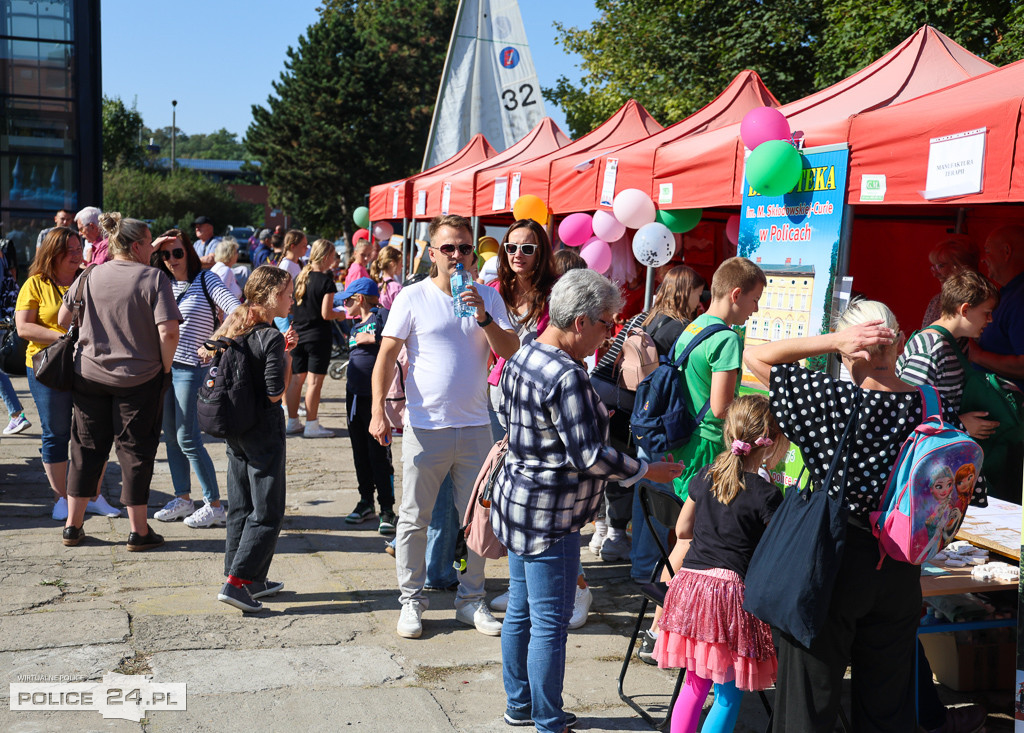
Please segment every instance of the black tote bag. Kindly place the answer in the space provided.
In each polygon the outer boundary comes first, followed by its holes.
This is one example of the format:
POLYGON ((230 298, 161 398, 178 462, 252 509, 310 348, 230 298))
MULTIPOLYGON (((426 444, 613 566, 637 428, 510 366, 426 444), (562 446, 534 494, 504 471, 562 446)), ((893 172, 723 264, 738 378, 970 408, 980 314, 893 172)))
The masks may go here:
POLYGON ((772 518, 753 555, 746 574, 744 609, 771 626, 794 638, 808 649, 825 622, 845 545, 848 511, 845 501, 845 481, 835 499, 828 496, 840 460, 848 460, 851 431, 859 416, 861 393, 858 389, 852 412, 821 487, 812 490, 809 482, 802 490, 797 483, 787 491, 781 505, 772 518))
POLYGON ((57 391, 71 391, 75 372, 74 354, 78 339, 78 332, 81 322, 82 295, 85 282, 92 268, 88 268, 78 278, 78 283, 72 310, 73 314, 72 322, 66 333, 61 335, 57 340, 32 356, 34 375, 38 382, 57 391))

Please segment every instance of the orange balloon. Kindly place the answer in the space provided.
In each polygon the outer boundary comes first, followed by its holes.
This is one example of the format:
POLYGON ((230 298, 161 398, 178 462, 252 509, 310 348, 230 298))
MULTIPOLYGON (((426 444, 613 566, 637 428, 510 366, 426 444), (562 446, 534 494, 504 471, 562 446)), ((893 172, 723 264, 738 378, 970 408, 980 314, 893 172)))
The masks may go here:
POLYGON ((547 224, 549 213, 545 204, 539 197, 529 194, 518 197, 513 206, 513 214, 516 220, 527 219, 532 219, 543 226, 547 224))

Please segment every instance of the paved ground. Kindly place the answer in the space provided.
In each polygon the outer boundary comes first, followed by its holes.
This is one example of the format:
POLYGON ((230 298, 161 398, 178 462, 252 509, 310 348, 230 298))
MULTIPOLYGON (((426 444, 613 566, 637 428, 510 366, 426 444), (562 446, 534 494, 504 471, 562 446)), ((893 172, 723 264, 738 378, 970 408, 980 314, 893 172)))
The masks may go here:
MULTIPOLYGON (((499 642, 454 621, 453 593, 432 593, 421 640, 402 640, 394 632, 398 609, 394 564, 372 522, 353 528, 341 519, 357 502, 349 445, 344 432, 344 385, 328 379, 320 421, 339 433, 331 441, 289 438, 287 515, 271 576, 286 581, 286 589, 259 616, 245 616, 215 599, 222 580, 224 529, 191 530, 181 523, 150 523, 167 538, 166 546, 148 553, 127 553, 128 519, 87 518, 85 543, 75 549, 61 546, 59 524, 50 519, 51 499, 40 464, 38 422, 24 378, 13 379, 34 427, 0 443, 0 674, 8 683, 31 682, 36 674, 100 682, 111 673, 151 675, 154 682, 187 684, 187 710, 151 712, 139 722, 104 718, 99 711, 31 712, 9 710, 9 685, 0 683, 0 731, 96 730, 195 731, 357 730, 510 731, 500 720, 504 707, 499 642)), ((625 566, 604 564, 583 548, 584 564, 596 597, 588 625, 570 634, 565 689, 566 708, 580 715, 579 731, 649 730, 618 697, 615 680, 639 604, 625 566)), ((664 706, 674 676, 635 662, 630 668, 626 690, 646 693, 645 704, 664 706)), ((171 498, 170 478, 161 448, 150 501, 151 513, 171 498)), ((755 695, 747 695, 737 732, 763 731, 767 720, 755 695)), ((488 596, 504 590, 508 564, 489 562, 488 596)), ((102 487, 109 500, 119 506, 119 470, 112 460, 102 487)), ((224 493, 225 456, 221 443, 209 443, 224 493)), ((991 710, 1010 708, 1008 695, 987 698, 991 710)), ((1011 730, 1012 722, 991 717, 988 730, 1011 730)), ((400 465, 401 440, 395 446, 396 465, 400 465)), ((969 698, 943 693, 953 703, 969 698)))

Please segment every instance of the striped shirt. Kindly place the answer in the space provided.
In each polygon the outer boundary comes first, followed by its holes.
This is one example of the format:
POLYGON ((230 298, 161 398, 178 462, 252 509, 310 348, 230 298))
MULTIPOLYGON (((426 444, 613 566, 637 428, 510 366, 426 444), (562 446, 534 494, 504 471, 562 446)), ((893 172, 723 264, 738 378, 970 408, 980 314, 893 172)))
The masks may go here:
POLYGON ((219 277, 210 270, 202 270, 198 276, 191 281, 172 281, 172 290, 184 320, 180 328, 178 345, 174 354, 173 362, 180 365, 199 366, 200 362, 197 351, 216 329, 213 309, 203 289, 200 279, 206 283, 206 288, 213 303, 226 317, 240 305, 239 300, 229 292, 219 277))
POLYGON ((959 413, 965 379, 965 374, 958 358, 947 340, 938 332, 930 329, 919 331, 909 340, 897 363, 897 376, 904 382, 914 385, 933 385, 939 392, 943 402, 959 413))

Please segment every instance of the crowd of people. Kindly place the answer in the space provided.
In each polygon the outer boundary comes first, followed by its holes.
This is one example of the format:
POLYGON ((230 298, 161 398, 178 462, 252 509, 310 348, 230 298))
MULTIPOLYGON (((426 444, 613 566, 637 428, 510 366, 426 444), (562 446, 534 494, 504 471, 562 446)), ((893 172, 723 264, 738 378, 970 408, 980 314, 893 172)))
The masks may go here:
MULTIPOLYGON (((28 385, 42 425, 41 457, 67 547, 83 543, 86 512, 119 516, 100 491, 111 446, 117 451, 130 552, 150 550, 164 541, 147 523, 150 485, 162 435, 175 496, 153 518, 197 528, 226 525, 224 602, 251 614, 285 585, 268 578, 284 514, 286 436, 335 437, 319 420, 320 395, 338 321, 349 343, 345 412, 360 499, 345 523, 376 521, 395 558, 400 609, 395 627, 400 638, 419 638, 431 589, 454 590, 455 619, 485 635, 500 636, 508 723, 562 732, 575 722, 562 697, 568 631, 583 624, 593 600, 581 562, 581 530, 595 521, 589 549, 607 561, 628 560, 634 581, 652 581, 663 571, 637 496, 640 485, 677 496, 682 506, 676 526, 661 529, 674 547, 663 575, 669 592, 637 649, 643 662, 687 668, 686 685, 672 713, 672 731, 693 733, 713 684, 716 698, 703 730, 732 731, 743 691, 776 686, 775 725, 785 731, 828 731, 837 714, 842 674, 853 665, 852 717, 856 730, 972 730, 982 710, 941 706, 926 675, 915 711, 916 630, 921 609, 920 566, 896 562, 881 563, 869 523, 902 442, 925 417, 918 384, 937 386, 948 418, 987 448, 971 499, 983 505, 989 492, 1019 501, 1022 451, 1019 439, 1002 436, 994 416, 960 401, 976 365, 1005 377, 1009 389, 1024 386, 1024 228, 1004 226, 987 237, 983 254, 965 238, 941 242, 929 257, 942 290, 928 307, 922 329, 908 335, 882 302, 858 299, 838 318, 833 332, 746 347, 738 330, 756 311, 768 278, 754 262, 735 256, 719 264, 709 281, 685 264, 663 268, 651 310, 629 313, 619 285, 592 270, 571 249, 553 249, 547 230, 532 220, 515 221, 498 243, 495 266, 482 267, 470 221, 450 214, 433 219, 423 254, 430 271, 402 282, 402 253, 364 235, 355 239, 344 280, 334 243, 294 230, 257 235, 250 274, 236 272, 239 242, 215 237, 212 220, 196 218, 193 239, 177 228, 155 237, 144 222, 90 207, 73 216, 62 211, 41 235, 28 277, 11 304, 9 276, 1 293, 27 346, 28 385), (854 427, 841 470, 849 519, 846 545, 824 628, 809 648, 743 610, 744 580, 753 552, 783 498, 768 472, 795 445, 813 481, 822 482, 848 423, 854 427), (644 331, 662 359, 680 359, 697 426, 687 442, 661 457, 637 449, 630 437, 628 415, 612 410, 594 385, 615 377, 628 333, 644 331), (197 401, 218 338, 242 343, 258 397, 256 424, 227 440, 226 508, 199 424, 197 401), (509 589, 487 603, 484 559, 470 549, 456 571, 453 567, 458 529, 486 456, 505 437, 508 450, 490 496, 490 528, 508 552, 509 589), (39 383, 32 360, 73 325, 78 330, 73 388, 66 393, 39 383), (799 362, 823 354, 838 354, 848 379, 809 369, 799 362), (396 497, 390 442, 402 431, 402 492, 396 497), (768 394, 738 396, 744 363, 768 394), (481 277, 453 297, 452 278, 462 269, 481 277), (193 473, 203 496, 201 505, 191 497, 193 473), (405 408, 394 414, 395 384, 405 408)), ((8 378, 0 372, 0 391, 10 414, 6 436, 30 426, 8 378)))

